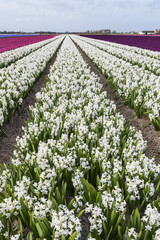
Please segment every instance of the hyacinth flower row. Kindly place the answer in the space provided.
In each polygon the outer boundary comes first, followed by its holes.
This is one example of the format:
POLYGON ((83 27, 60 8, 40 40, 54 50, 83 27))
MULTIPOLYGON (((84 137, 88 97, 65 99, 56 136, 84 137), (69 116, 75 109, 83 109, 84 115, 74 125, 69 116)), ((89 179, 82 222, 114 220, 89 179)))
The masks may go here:
MULTIPOLYGON (((94 41, 105 44, 106 45, 120 49, 125 51, 129 51, 135 53, 140 54, 144 56, 147 56, 152 58, 159 59, 160 61, 160 52, 155 50, 151 50, 139 47, 131 46, 127 45, 127 42, 126 44, 122 43, 124 44, 118 43, 113 41, 113 43, 110 39, 109 41, 107 40, 103 40, 103 34, 102 36, 101 34, 102 38, 101 37, 98 39, 96 38, 95 40, 94 36, 96 35, 90 36, 89 36, 85 37, 84 35, 80 35, 82 36, 86 38, 88 41, 88 37, 91 39, 94 39, 94 41)), ((139 38, 141 38, 140 35, 139 38)), ((150 38, 150 36, 147 37, 150 38)), ((142 38, 143 40, 143 37, 142 38)))
MULTIPOLYGON (((124 48, 123 49, 121 48, 115 47, 115 44, 108 44, 106 41, 105 43, 100 41, 101 40, 96 40, 87 38, 83 38, 85 41, 91 44, 92 44, 100 49, 105 51, 110 54, 118 58, 122 59, 127 62, 131 63, 133 65, 137 65, 145 70, 146 70, 150 71, 156 75, 160 76, 160 59, 156 59, 155 60, 154 55, 150 56, 146 56, 140 53, 144 51, 142 50, 139 52, 129 51, 124 48)), ((160 54, 158 51, 158 55, 160 56, 160 54)))
POLYGON ((64 37, 62 35, 61 37, 42 47, 36 51, 21 59, 12 64, 6 68, 0 69, 0 128, 6 122, 10 121, 16 109, 21 106, 24 98, 28 93, 34 84, 36 80, 40 75, 46 66, 48 62, 53 56, 64 37))
POLYGON ((40 48, 53 41, 54 39, 55 41, 58 37, 53 38, 49 39, 36 43, 25 46, 8 51, 1 53, 0 54, 0 68, 5 67, 6 67, 10 64, 15 62, 20 59, 26 56, 40 48))
POLYGON ((76 42, 85 53, 96 65, 99 69, 106 77, 110 82, 117 92, 124 100, 124 102, 129 104, 133 108, 134 108, 137 115, 140 116, 144 113, 154 125, 156 130, 160 130, 160 76, 156 76, 156 75, 135 65, 130 64, 130 63, 116 57, 84 41, 82 37, 73 36, 74 41, 76 42))
POLYGON ((45 87, 36 96, 36 104, 30 108, 30 117, 26 125, 23 129, 23 137, 17 137, 17 148, 14 152, 9 171, 4 164, 0 177, 1 186, 0 203, 0 239, 14 240, 24 239, 26 231, 28 240, 37 239, 61 239, 65 240, 81 239, 82 229, 81 215, 85 214, 89 222, 87 239, 91 240, 116 239, 135 240, 148 240, 153 239, 158 240, 160 235, 160 220, 159 179, 160 167, 156 165, 154 159, 149 159, 145 154, 146 144, 140 132, 131 127, 126 126, 124 117, 117 112, 115 104, 107 98, 107 93, 103 91, 102 86, 99 82, 99 78, 92 72, 69 37, 66 37, 58 53, 57 59, 50 70, 45 87))

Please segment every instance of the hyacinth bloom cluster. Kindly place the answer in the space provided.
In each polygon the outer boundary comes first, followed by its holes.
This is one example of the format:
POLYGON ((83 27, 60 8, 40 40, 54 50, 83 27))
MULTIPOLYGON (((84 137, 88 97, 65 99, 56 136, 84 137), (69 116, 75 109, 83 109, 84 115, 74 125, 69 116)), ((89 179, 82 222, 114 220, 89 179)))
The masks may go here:
POLYGON ((69 37, 66 37, 58 53, 55 63, 51 68, 45 85, 41 91, 36 94, 36 105, 30 107, 30 117, 23 130, 23 137, 17 137, 17 147, 13 154, 12 163, 9 171, 4 164, 0 176, 1 193, 0 198, 0 239, 24 239, 24 230, 27 231, 27 239, 53 239, 57 240, 61 239, 72 240, 81 238, 83 224, 81 220, 82 213, 87 217, 89 222, 87 239, 134 240, 142 240, 158 239, 160 220, 159 180, 160 166, 156 165, 154 159, 150 159, 145 155, 146 143, 143 139, 141 133, 132 127, 127 127, 123 116, 117 112, 115 104, 107 98, 107 93, 103 91, 102 86, 99 82, 99 78, 92 72, 69 37), (14 228, 15 222, 19 228, 14 228), (155 221, 154 214, 157 216, 155 221))
POLYGON ((60 37, 55 37, 54 40, 47 44, 46 44, 40 48, 19 60, 13 63, 9 66, 5 68, 0 68, 0 86, 1 84, 0 91, 0 128, 5 123, 3 122, 8 122, 11 118, 17 108, 22 104, 23 100, 26 95, 30 90, 34 84, 36 80, 42 72, 46 66, 48 62, 53 56, 64 37, 62 36, 60 37))
POLYGON ((152 55, 151 51, 147 56, 146 51, 141 55, 142 49, 140 53, 123 48, 115 47, 115 44, 101 43, 96 40, 92 40, 85 38, 74 36, 73 38, 76 42, 86 54, 96 65, 100 70, 107 78, 120 96, 123 97, 124 101, 130 105, 134 109, 138 116, 140 116, 144 113, 154 125, 156 130, 160 130, 160 70, 159 72, 160 64, 160 54, 152 55))
POLYGON ((21 47, 14 49, 15 50, 6 51, 0 54, 0 68, 5 67, 6 67, 10 64, 13 63, 18 60, 26 56, 49 43, 53 41, 53 38, 49 38, 51 39, 44 40, 37 43, 35 43, 21 47))
MULTIPOLYGON (((160 35, 87 35, 87 36, 87 37, 91 38, 105 41, 110 42, 114 42, 120 44, 122 44, 134 47, 151 50, 154 51, 160 51, 160 35)), ((81 35, 82 36, 86 36, 86 35, 81 35)))
POLYGON ((31 44, 36 43, 40 41, 46 40, 54 37, 56 35, 35 35, 33 36, 23 36, 19 37, 5 38, 0 38, 0 53, 7 51, 8 51, 24 46, 31 44))

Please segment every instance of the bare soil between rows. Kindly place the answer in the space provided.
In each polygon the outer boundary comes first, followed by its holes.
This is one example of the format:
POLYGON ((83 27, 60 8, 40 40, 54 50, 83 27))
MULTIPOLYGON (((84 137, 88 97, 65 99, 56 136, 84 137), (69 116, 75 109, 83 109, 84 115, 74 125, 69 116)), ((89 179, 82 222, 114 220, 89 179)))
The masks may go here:
POLYGON ((55 53, 51 60, 48 63, 46 67, 41 75, 37 80, 34 85, 29 94, 24 100, 22 105, 21 112, 17 110, 14 115, 9 124, 4 124, 3 128, 2 129, 5 133, 8 136, 4 136, 1 132, 0 135, 0 164, 4 163, 8 165, 10 164, 10 160, 14 151, 16 142, 16 137, 22 135, 22 126, 25 126, 25 122, 29 117, 29 106, 34 105, 35 103, 35 94, 40 91, 43 86, 45 83, 46 76, 49 74, 50 65, 51 67, 54 63, 57 56, 57 53, 62 43, 61 43, 55 53))
POLYGON ((108 97, 112 100, 113 100, 117 107, 117 110, 124 116, 127 121, 128 126, 134 126, 136 129, 141 131, 144 139, 145 140, 147 141, 147 145, 148 147, 146 151, 146 156, 150 157, 151 159, 154 155, 157 163, 160 163, 160 131, 156 131, 153 125, 154 124, 149 124, 150 122, 144 115, 140 118, 139 119, 135 113, 134 109, 129 108, 129 106, 123 104, 123 100, 121 97, 117 97, 114 90, 109 86, 109 82, 106 78, 98 69, 95 65, 85 54, 75 42, 74 42, 76 46, 81 54, 83 58, 87 63, 95 74, 99 76, 100 80, 100 82, 103 86, 104 90, 108 92, 108 97))

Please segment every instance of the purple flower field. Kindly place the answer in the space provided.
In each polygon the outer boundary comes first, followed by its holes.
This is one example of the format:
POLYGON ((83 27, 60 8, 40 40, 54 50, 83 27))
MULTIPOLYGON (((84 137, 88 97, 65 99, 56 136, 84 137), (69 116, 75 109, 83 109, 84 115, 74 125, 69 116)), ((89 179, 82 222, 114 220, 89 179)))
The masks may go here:
POLYGON ((160 35, 81 35, 89 38, 93 38, 95 39, 102 40, 106 41, 113 42, 130 46, 132 46, 141 48, 156 51, 160 51, 160 35))

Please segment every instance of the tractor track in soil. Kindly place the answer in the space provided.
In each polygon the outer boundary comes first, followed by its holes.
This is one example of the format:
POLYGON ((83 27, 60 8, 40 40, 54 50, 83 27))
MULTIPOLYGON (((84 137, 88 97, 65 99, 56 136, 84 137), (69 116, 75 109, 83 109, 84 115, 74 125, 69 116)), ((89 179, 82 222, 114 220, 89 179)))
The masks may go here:
POLYGON ((145 154, 150 158, 154 156, 157 163, 160 163, 160 131, 156 131, 152 123, 151 125, 150 122, 143 114, 139 119, 135 113, 134 109, 130 109, 128 105, 124 105, 123 100, 121 97, 117 97, 114 90, 109 86, 109 82, 105 76, 100 72, 96 66, 92 61, 81 49, 74 41, 72 38, 72 40, 81 54, 83 58, 90 67, 93 72, 100 78, 100 82, 103 86, 103 89, 108 92, 108 97, 112 100, 113 100, 116 105, 117 109, 125 118, 127 122, 128 126, 132 126, 141 131, 144 139, 145 140, 147 141, 147 147, 148 147, 145 154))
POLYGON ((22 136, 22 126, 25 126, 25 122, 29 117, 29 106, 34 105, 35 103, 35 96, 37 92, 39 92, 44 85, 46 81, 45 80, 47 76, 49 73, 50 68, 54 63, 56 59, 58 50, 59 50, 64 40, 63 40, 57 49, 51 60, 49 61, 44 70, 40 76, 36 81, 34 85, 30 91, 28 95, 24 100, 22 104, 21 111, 16 110, 16 111, 9 124, 5 123, 2 128, 3 132, 4 131, 6 135, 5 137, 1 132, 0 135, 0 164, 6 163, 4 164, 9 165, 11 157, 12 157, 13 151, 15 149, 16 139, 17 136, 22 136))

